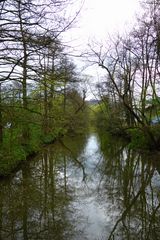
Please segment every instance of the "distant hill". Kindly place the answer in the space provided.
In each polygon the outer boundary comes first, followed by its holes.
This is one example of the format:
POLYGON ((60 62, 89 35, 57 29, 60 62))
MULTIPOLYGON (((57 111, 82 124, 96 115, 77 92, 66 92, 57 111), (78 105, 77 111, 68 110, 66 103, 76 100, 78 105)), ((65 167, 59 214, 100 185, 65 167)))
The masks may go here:
POLYGON ((87 100, 86 103, 90 105, 94 105, 98 104, 99 100, 95 99, 89 99, 91 100, 87 100))

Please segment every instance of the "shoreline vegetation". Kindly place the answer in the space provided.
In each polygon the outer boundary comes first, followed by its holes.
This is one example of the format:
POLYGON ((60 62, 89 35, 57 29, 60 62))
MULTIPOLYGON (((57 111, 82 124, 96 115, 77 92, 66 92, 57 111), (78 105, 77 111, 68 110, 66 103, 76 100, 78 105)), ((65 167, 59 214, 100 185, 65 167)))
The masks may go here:
MULTIPOLYGON (((1 159, 0 164, 0 178, 7 177, 20 167, 24 163, 34 156, 38 154, 44 146, 46 146, 55 142, 66 135, 70 137, 80 135, 88 131, 92 131, 93 129, 101 135, 105 134, 107 135, 109 134, 113 141, 115 137, 124 142, 127 147, 136 151, 147 152, 151 154, 154 152, 159 152, 160 150, 153 145, 149 142, 146 136, 142 135, 141 129, 135 128, 122 128, 119 124, 120 122, 112 118, 112 120, 106 119, 106 115, 102 111, 102 103, 93 103, 85 102, 83 110, 79 114, 74 120, 75 127, 73 129, 73 122, 71 123, 69 119, 68 125, 63 126, 56 130, 45 135, 42 133, 42 129, 34 127, 30 131, 30 140, 27 144, 17 143, 14 137, 12 132, 12 141, 7 140, 6 141, 4 137, 4 144, 0 150, 1 159)), ((153 132, 158 135, 160 126, 156 125, 151 127, 153 132)))
POLYGON ((20 166, 30 159, 38 154, 44 146, 51 144, 55 142, 60 138, 64 136, 62 134, 58 134, 60 135, 52 139, 51 140, 51 136, 49 141, 49 138, 48 141, 43 141, 37 145, 35 149, 34 148, 32 149, 30 148, 28 152, 27 147, 26 145, 25 149, 22 145, 17 146, 19 147, 16 149, 20 151, 14 152, 14 150, 9 154, 12 154, 12 156, 8 154, 6 157, 2 156, 2 152, 1 154, 0 169, 0 178, 3 178, 8 176, 18 169, 19 169, 20 166))
MULTIPOLYGON (((28 161, 34 157, 41 152, 42 148, 43 148, 48 145, 53 144, 57 141, 66 136, 73 137, 73 136, 82 135, 83 133, 88 131, 88 127, 86 123, 83 122, 83 126, 77 127, 77 129, 67 131, 65 130, 62 134, 62 131, 56 134, 57 135, 51 134, 47 136, 46 136, 38 142, 36 142, 36 145, 31 145, 31 144, 27 146, 21 145, 16 146, 14 145, 10 151, 6 151, 4 148, 2 153, 2 146, 0 154, 1 156, 0 165, 0 177, 1 179, 7 177, 13 173, 23 165, 21 164, 25 164, 26 161, 28 161)), ((7 150, 7 145, 6 148, 7 150)))
POLYGON ((113 112, 111 111, 115 111, 114 106, 106 105, 109 103, 99 100, 98 103, 90 105, 90 120, 91 124, 97 127, 97 131, 101 134, 108 134, 112 137, 113 135, 113 138, 119 138, 126 141, 127 143, 127 147, 133 149, 137 151, 146 151, 151 153, 156 152, 160 152, 160 123, 144 125, 144 126, 135 125, 131 126, 127 126, 126 120, 125 119, 121 119, 117 112, 113 112))

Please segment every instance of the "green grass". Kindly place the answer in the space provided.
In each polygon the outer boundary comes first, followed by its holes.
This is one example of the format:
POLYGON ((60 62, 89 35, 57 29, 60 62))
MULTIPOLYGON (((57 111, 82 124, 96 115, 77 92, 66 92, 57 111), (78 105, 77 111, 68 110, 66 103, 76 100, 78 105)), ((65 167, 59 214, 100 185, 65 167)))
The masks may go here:
POLYGON ((0 176, 4 176, 8 175, 22 162, 26 161, 28 157, 34 153, 38 153, 41 148, 42 144, 47 144, 54 141, 57 137, 58 136, 58 132, 57 131, 52 134, 49 134, 45 136, 42 133, 41 129, 35 125, 31 125, 33 126, 30 126, 30 133, 29 140, 26 144, 22 144, 21 137, 21 129, 15 129, 11 131, 11 130, 6 129, 4 133, 4 139, 3 143, 0 147, 0 176))

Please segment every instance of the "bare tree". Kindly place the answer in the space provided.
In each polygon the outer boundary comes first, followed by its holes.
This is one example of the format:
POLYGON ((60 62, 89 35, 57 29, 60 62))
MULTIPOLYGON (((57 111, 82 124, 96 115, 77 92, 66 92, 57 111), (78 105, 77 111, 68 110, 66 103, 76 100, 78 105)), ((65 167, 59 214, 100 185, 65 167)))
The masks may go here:
MULTIPOLYGON (((62 33, 71 27, 79 13, 79 11, 71 18, 66 19, 62 14, 64 9, 68 3, 73 3, 69 0, 54 0, 40 1, 38 2, 34 0, 8 0, 0 3, 1 11, 0 18, 1 16, 0 31, 1 35, 0 48, 0 82, 5 85, 9 81, 13 82, 18 81, 22 86, 22 110, 24 114, 28 115, 29 106, 28 101, 29 89, 29 85, 33 80, 36 85, 39 80, 43 78, 44 71, 42 69, 48 70, 46 67, 46 62, 49 58, 50 75, 52 70, 52 74, 54 71, 54 62, 55 54, 57 54, 57 46, 62 49, 61 43, 58 39, 62 33), (45 58, 42 65, 42 59, 45 58), (52 68, 51 66, 51 60, 52 61, 52 68)), ((24 143, 29 136, 29 130, 26 126, 28 125, 24 123, 24 131, 23 136, 24 143)), ((54 84, 51 84, 51 88, 50 92, 52 96, 54 84)), ((0 111, 4 110, 0 107, 0 111)), ((4 124, 0 124, 0 126, 4 124)))
POLYGON ((125 113, 125 120, 128 127, 133 127, 135 126, 142 130, 156 147, 158 143, 154 136, 150 127, 150 120, 153 115, 153 111, 148 115, 147 102, 156 99, 159 101, 158 95, 159 63, 159 58, 157 49, 157 33, 155 30, 155 24, 151 15, 149 19, 147 18, 140 22, 139 26, 130 32, 129 36, 125 39, 118 36, 117 41, 112 41, 107 49, 102 46, 99 47, 99 51, 95 50, 95 46, 91 47, 92 54, 91 61, 98 64, 101 68, 105 70, 107 74, 106 82, 111 82, 114 87, 114 90, 117 96, 117 102, 121 102, 123 105, 125 113))

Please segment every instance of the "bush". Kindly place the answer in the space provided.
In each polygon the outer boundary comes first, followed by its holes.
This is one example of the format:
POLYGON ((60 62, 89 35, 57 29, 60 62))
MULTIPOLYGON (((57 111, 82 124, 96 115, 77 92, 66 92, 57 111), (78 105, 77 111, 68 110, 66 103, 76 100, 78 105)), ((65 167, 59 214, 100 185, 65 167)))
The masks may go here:
POLYGON ((150 142, 148 138, 141 129, 135 128, 133 129, 129 129, 127 132, 130 137, 131 142, 129 143, 129 147, 133 149, 139 148, 143 149, 147 149, 150 144, 150 142))

